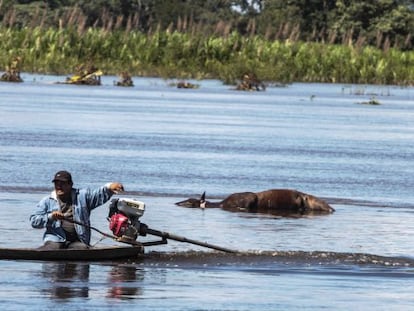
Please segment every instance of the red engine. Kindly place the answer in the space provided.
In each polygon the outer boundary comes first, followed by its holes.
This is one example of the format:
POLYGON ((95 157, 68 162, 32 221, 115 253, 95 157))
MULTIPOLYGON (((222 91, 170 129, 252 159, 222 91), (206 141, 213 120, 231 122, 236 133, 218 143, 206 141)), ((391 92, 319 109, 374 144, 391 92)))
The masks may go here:
POLYGON ((136 240, 138 236, 139 232, 140 226, 139 218, 142 216, 145 209, 145 204, 142 202, 136 200, 124 198, 110 200, 109 211, 108 217, 109 223, 109 227, 115 236, 125 239, 132 240, 136 240))
POLYGON ((116 213, 111 216, 109 222, 109 227, 111 231, 112 231, 114 235, 120 237, 124 235, 129 227, 130 226, 128 217, 120 213, 116 213))

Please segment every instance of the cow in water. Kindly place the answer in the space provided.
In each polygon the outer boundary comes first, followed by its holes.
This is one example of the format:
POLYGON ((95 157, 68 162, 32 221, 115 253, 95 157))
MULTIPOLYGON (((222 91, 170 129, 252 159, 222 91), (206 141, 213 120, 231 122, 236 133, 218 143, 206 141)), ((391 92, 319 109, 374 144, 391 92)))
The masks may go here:
POLYGON ((225 210, 234 212, 239 211, 254 213, 262 213, 283 216, 308 215, 313 214, 329 214, 334 212, 334 209, 325 201, 312 195, 295 190, 285 189, 273 189, 255 193, 251 192, 233 193, 221 201, 213 202, 205 200, 205 191, 199 199, 191 198, 175 203, 178 206, 193 208, 221 208, 225 210))

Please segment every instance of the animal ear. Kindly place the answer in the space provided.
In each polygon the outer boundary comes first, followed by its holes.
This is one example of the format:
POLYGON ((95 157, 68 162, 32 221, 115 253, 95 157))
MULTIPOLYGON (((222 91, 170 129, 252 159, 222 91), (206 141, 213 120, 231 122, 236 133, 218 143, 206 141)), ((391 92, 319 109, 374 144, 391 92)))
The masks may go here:
POLYGON ((200 202, 205 202, 205 191, 204 191, 200 198, 200 202))

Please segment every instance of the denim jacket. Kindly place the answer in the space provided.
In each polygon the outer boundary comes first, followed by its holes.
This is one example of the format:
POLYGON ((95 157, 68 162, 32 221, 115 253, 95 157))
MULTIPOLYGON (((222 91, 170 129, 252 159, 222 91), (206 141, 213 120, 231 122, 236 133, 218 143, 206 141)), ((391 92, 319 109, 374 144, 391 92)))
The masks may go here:
MULTIPOLYGON (((49 217, 53 211, 59 211, 60 207, 57 198, 56 192, 54 190, 50 195, 44 198, 37 204, 35 212, 30 217, 31 224, 33 228, 47 228, 43 237, 43 241, 64 242, 66 241, 64 230, 62 229, 60 220, 53 220, 49 217)), ((73 217, 75 221, 85 224, 90 227, 90 212, 97 207, 107 202, 114 193, 109 188, 110 183, 104 186, 96 189, 78 189, 72 188, 72 200, 74 209, 73 213, 73 217)), ((75 229, 80 240, 84 243, 88 245, 90 244, 91 234, 90 228, 81 225, 75 224, 75 229)))

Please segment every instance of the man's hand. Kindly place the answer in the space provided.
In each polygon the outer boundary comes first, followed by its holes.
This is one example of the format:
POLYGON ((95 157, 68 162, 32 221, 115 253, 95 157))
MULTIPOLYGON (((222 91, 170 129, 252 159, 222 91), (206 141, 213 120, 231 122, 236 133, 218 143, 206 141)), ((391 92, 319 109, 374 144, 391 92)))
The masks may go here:
POLYGON ((115 182, 110 184, 109 189, 116 194, 117 194, 124 191, 124 188, 122 184, 117 182, 115 182))
POLYGON ((58 211, 53 211, 51 214, 50 218, 53 220, 61 220, 65 218, 64 214, 62 212, 58 211))

